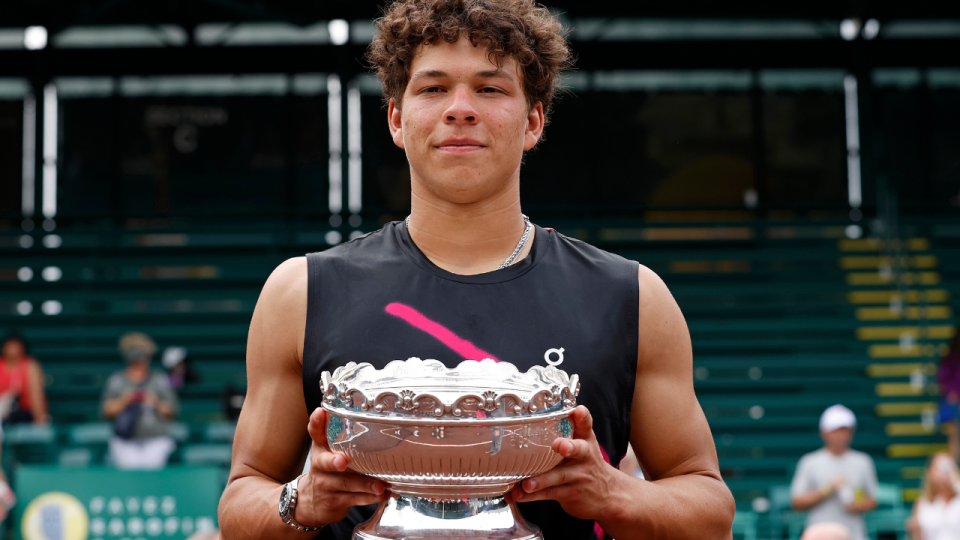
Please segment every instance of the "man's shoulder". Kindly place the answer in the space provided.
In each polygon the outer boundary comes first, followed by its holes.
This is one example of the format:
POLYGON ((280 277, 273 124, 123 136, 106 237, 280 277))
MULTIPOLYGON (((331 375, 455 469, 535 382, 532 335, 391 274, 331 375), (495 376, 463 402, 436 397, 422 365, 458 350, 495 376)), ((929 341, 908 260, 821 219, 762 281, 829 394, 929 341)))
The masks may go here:
POLYGON ((397 222, 391 222, 378 229, 369 233, 361 234, 351 233, 351 238, 342 242, 342 233, 338 231, 331 231, 327 233, 327 239, 337 243, 326 250, 309 253, 306 257, 321 260, 329 260, 352 261, 365 256, 373 256, 382 255, 383 248, 390 239, 397 222))
POLYGON ((864 464, 873 465, 873 458, 868 454, 864 452, 856 450, 851 448, 852 449, 848 449, 847 454, 850 460, 859 463, 864 464))
POLYGON ((124 370, 119 370, 112 373, 107 379, 106 383, 106 387, 111 390, 123 388, 123 387, 128 385, 128 379, 126 378, 124 370))
POLYGON ((170 383, 169 378, 166 373, 158 371, 151 371, 148 381, 149 385, 163 389, 170 388, 170 383))
POLYGON ((302 297, 307 289, 307 257, 300 256, 287 259, 276 267, 271 273, 263 287, 258 304, 266 300, 271 303, 276 302, 284 303, 302 297))
POLYGON ((555 246, 563 255, 572 256, 573 260, 579 261, 593 271, 606 272, 617 274, 628 273, 636 279, 638 264, 637 262, 595 246, 580 239, 568 236, 553 229, 544 229, 554 238, 555 246))
POLYGON ((826 457, 827 451, 823 448, 815 450, 801 456, 798 466, 818 461, 826 457))

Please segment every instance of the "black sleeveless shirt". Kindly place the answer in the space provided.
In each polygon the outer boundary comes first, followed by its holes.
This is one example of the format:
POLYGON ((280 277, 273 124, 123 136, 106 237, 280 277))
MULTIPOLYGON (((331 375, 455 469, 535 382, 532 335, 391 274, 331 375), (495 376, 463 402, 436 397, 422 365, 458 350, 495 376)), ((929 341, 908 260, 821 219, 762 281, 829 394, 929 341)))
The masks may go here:
MULTIPOLYGON (((436 266, 416 247, 402 222, 392 222, 377 231, 319 253, 308 254, 308 300, 303 363, 303 385, 306 408, 311 412, 321 404, 320 374, 351 362, 368 362, 379 369, 393 360, 415 357, 439 360, 451 368, 465 360, 492 358, 513 363, 522 371, 549 363, 581 378, 581 390, 577 403, 587 406, 594 419, 594 429, 605 456, 615 467, 626 452, 630 431, 630 413, 635 381, 638 345, 638 264, 538 226, 529 255, 510 267, 470 277, 451 273, 436 266)), ((593 522, 577 519, 565 513, 555 500, 518 504, 526 519, 540 527, 546 540, 591 540, 600 532, 593 522)), ((353 527, 369 518, 375 506, 353 508, 346 520, 323 528, 317 539, 350 539, 353 527)))

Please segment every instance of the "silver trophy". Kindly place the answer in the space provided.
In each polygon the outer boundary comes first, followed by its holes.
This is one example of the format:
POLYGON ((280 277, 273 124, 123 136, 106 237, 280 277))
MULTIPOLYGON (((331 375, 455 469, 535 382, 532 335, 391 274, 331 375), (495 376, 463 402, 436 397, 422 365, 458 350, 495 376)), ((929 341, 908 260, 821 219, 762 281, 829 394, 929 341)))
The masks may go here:
POLYGON ((380 504, 372 518, 354 529, 354 540, 384 540, 458 538, 512 540, 543 538, 537 527, 525 521, 507 493, 523 479, 549 471, 563 460, 550 446, 559 437, 572 437, 571 416, 579 390, 579 378, 554 367, 535 366, 523 374, 511 363, 490 360, 466 361, 449 370, 440 361, 411 358, 405 361, 392 361, 380 371, 367 363, 350 363, 332 372, 322 372, 323 406, 331 415, 326 432, 331 450, 350 455, 350 470, 385 481, 391 495, 380 504))

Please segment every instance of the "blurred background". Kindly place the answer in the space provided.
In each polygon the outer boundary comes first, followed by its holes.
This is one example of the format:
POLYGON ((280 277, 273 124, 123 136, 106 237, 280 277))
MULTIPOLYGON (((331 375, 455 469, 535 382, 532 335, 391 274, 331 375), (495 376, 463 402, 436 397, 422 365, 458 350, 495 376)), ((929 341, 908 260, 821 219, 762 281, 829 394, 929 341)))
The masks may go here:
MULTIPOLYGON (((948 446, 938 415, 937 365, 955 331, 954 299, 960 282, 960 3, 873 0, 724 3, 689 0, 655 3, 614 0, 559 0, 550 6, 569 28, 578 68, 567 76, 543 145, 525 158, 521 186, 524 210, 534 221, 648 265, 663 277, 683 309, 693 338, 696 390, 714 434, 723 475, 737 500, 736 538, 797 538, 803 516, 789 511, 787 488, 799 457, 821 446, 816 422, 824 408, 839 402, 855 411, 859 426, 852 446, 873 456, 884 491, 867 527, 874 538, 902 538, 905 513, 916 498, 926 457, 948 446)), ((214 527, 216 503, 229 463, 233 425, 246 385, 243 363, 247 328, 261 286, 271 270, 284 259, 327 248, 407 216, 410 198, 407 160, 389 137, 379 87, 361 60, 380 6, 375 2, 276 0, 6 0, 0 8, 0 334, 19 334, 41 371, 42 398, 34 391, 32 423, 4 422, 3 467, 20 501, 9 510, 19 522, 33 520, 29 505, 49 491, 72 492, 79 503, 59 501, 64 523, 83 513, 93 538, 182 537, 214 527), (103 465, 113 429, 101 414, 101 396, 110 373, 124 369, 117 342, 127 331, 143 331, 157 343, 152 370, 173 373, 181 410, 167 430, 176 444, 165 476, 132 480, 103 465), (170 346, 183 349, 180 361, 161 362, 170 346)), ((3 530, 18 538, 28 529, 7 519, 3 530)))

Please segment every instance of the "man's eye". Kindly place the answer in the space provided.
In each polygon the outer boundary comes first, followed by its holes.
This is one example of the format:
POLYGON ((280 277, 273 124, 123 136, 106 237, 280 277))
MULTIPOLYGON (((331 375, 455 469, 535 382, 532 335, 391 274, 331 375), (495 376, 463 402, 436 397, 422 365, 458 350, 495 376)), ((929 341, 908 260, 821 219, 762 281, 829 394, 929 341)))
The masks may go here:
POLYGON ((493 87, 485 87, 481 89, 481 92, 486 93, 497 93, 501 92, 501 90, 497 88, 493 87))
POLYGON ((436 93, 440 92, 441 89, 438 87, 428 87, 424 89, 421 91, 424 93, 436 93))

